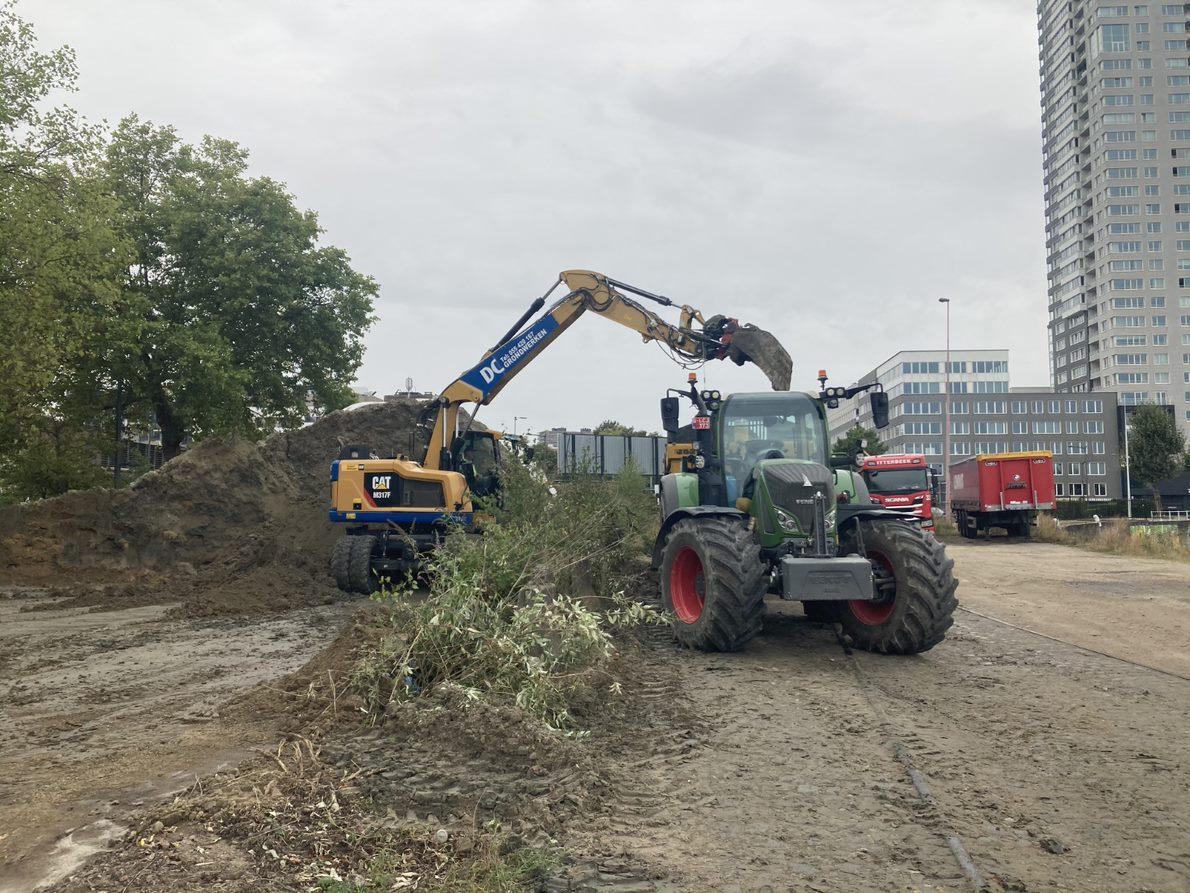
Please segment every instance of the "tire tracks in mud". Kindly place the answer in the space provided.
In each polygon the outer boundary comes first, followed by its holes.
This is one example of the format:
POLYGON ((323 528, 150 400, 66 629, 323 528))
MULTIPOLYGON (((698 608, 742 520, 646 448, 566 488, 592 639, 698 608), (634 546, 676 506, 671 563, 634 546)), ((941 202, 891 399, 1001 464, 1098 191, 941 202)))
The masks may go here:
POLYGON ((986 889, 987 882, 966 848, 960 836, 952 831, 945 815, 945 811, 932 791, 910 749, 896 734, 886 714, 872 694, 872 687, 860 662, 845 639, 841 626, 835 623, 834 632, 850 667, 878 725, 885 736, 885 744, 904 767, 908 778, 921 799, 931 811, 931 823, 938 827, 958 865, 970 882, 972 890, 979 891, 986 889))
MULTIPOLYGON (((841 658, 830 627, 780 615, 770 616, 755 649, 727 656, 678 650, 666 629, 654 630, 645 644, 653 671, 638 683, 642 698, 673 718, 678 705, 686 719, 641 737, 645 752, 617 766, 622 780, 604 812, 587 831, 588 848, 631 858, 652 883, 632 890, 806 891, 911 889, 936 891, 978 889, 954 855, 939 804, 920 798, 887 741, 892 736, 855 671, 841 658)), ((616 885, 594 885, 551 889, 616 890, 616 885)))

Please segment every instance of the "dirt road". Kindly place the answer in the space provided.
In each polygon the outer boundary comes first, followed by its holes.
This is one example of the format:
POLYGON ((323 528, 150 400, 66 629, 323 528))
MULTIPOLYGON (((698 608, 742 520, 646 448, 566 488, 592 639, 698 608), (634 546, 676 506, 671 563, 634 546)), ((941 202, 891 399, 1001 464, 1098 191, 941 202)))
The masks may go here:
MULTIPOLYGON (((568 859, 548 890, 659 891, 942 891, 975 889, 973 871, 993 890, 1183 892, 1190 887, 1190 685, 1185 679, 1190 642, 1190 566, 1101 555, 1067 547, 1001 542, 953 545, 961 604, 1031 632, 962 610, 946 642, 919 658, 892 658, 845 651, 829 627, 808 622, 796 605, 773 604, 763 635, 741 654, 712 655, 679 651, 661 629, 635 658, 627 709, 596 730, 570 769, 543 771, 515 737, 451 712, 449 729, 426 738, 416 729, 372 732, 327 746, 327 753, 366 771, 380 803, 440 816, 521 814, 530 799, 557 813, 544 825, 568 859), (1121 659, 1097 654, 1038 634, 1078 642, 1121 659), (971 857, 964 869, 955 850, 971 857)), ((345 608, 318 608, 285 616, 164 622, 158 606, 99 612, 19 612, 23 599, 2 601, 4 733, 0 748, 0 852, 26 874, 4 874, 11 890, 29 889, 29 877, 68 872, 87 851, 118 831, 122 811, 268 739, 269 725, 211 718, 221 701, 241 686, 292 669, 330 638, 345 608), (61 847, 62 830, 84 827, 61 847)), ((71 891, 121 877, 118 864, 91 876, 84 867, 71 891)), ((205 880, 165 877, 170 890, 204 889, 205 880)))
MULTIPOLYGON (((1190 882, 1190 682, 1079 650, 963 612, 944 644, 916 659, 845 653, 827 627, 807 622, 797 608, 776 606, 762 638, 741 655, 664 654, 669 699, 684 698, 709 729, 699 748, 667 755, 673 739, 657 741, 635 776, 632 795, 593 828, 588 843, 594 852, 629 852, 665 890, 969 890, 975 887, 953 854, 947 838, 959 837, 977 869, 995 890, 1186 891, 1190 882), (922 775, 935 803, 922 802, 894 748, 898 746, 922 775)), ((1190 648, 1190 566, 1099 555, 1057 546, 993 543, 955 546, 960 601, 980 611, 1173 671, 1185 670, 1190 648)))
POLYGON ((23 891, 65 874, 122 830, 123 817, 140 803, 151 802, 192 784, 195 777, 241 759, 251 747, 274 742, 276 728, 270 721, 220 717, 219 708, 230 696, 299 668, 335 636, 352 606, 336 605, 278 614, 197 620, 164 617, 173 605, 151 605, 118 610, 52 609, 52 600, 39 590, 6 588, 0 596, 0 892, 23 891))

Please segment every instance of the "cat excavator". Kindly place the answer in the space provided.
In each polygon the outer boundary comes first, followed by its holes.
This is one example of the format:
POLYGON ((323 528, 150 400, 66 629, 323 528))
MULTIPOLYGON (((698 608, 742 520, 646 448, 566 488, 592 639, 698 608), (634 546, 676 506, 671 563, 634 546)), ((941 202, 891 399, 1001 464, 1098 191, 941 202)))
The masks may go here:
POLYGON ((379 459, 367 445, 347 444, 331 466, 330 522, 344 526, 345 535, 334 545, 330 568, 341 590, 373 593, 385 579, 398 579, 416 571, 424 553, 435 547, 453 525, 473 526, 476 518, 472 496, 485 497, 495 492, 501 452, 498 433, 476 427, 474 410, 469 416, 461 407, 470 403, 478 407, 489 404, 514 377, 588 311, 638 332, 645 343, 655 342, 678 364, 692 368, 713 359, 729 359, 738 365, 753 363, 765 373, 775 391, 788 390, 793 362, 773 334, 725 315, 704 316, 699 310, 595 272, 571 269, 562 273, 544 296, 537 298, 477 364, 461 374, 428 406, 422 422, 427 434, 424 454, 416 459, 406 454, 379 459), (679 308, 679 320, 675 325, 641 302, 679 308), (560 286, 567 290, 540 317, 533 319, 560 286))

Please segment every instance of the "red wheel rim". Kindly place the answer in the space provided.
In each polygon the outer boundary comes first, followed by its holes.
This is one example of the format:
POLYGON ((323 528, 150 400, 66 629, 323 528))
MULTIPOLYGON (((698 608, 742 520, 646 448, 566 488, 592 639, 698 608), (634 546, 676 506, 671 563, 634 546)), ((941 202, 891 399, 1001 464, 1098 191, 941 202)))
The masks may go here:
POLYGON ((681 622, 689 624, 696 622, 701 616, 704 605, 704 579, 702 562, 697 552, 689 547, 685 547, 676 556, 671 566, 670 575, 670 593, 675 613, 681 622))
MULTIPOLYGON (((879 601, 853 600, 848 602, 852 615, 861 623, 871 626, 879 626, 888 620, 891 616, 895 607, 896 600, 895 589, 892 595, 879 601)), ((873 551, 867 554, 868 560, 891 576, 895 573, 892 564, 886 556, 881 553, 873 551)))

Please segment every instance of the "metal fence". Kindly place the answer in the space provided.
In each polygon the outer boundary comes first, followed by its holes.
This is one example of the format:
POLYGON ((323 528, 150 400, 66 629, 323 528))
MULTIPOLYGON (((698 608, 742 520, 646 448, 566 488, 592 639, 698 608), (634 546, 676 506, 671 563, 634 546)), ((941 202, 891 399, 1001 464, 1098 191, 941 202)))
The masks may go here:
POLYGON ((564 475, 582 472, 604 476, 613 476, 631 461, 639 472, 656 484, 665 472, 665 452, 666 438, 658 436, 599 435, 590 433, 565 432, 558 435, 558 470, 564 475))

